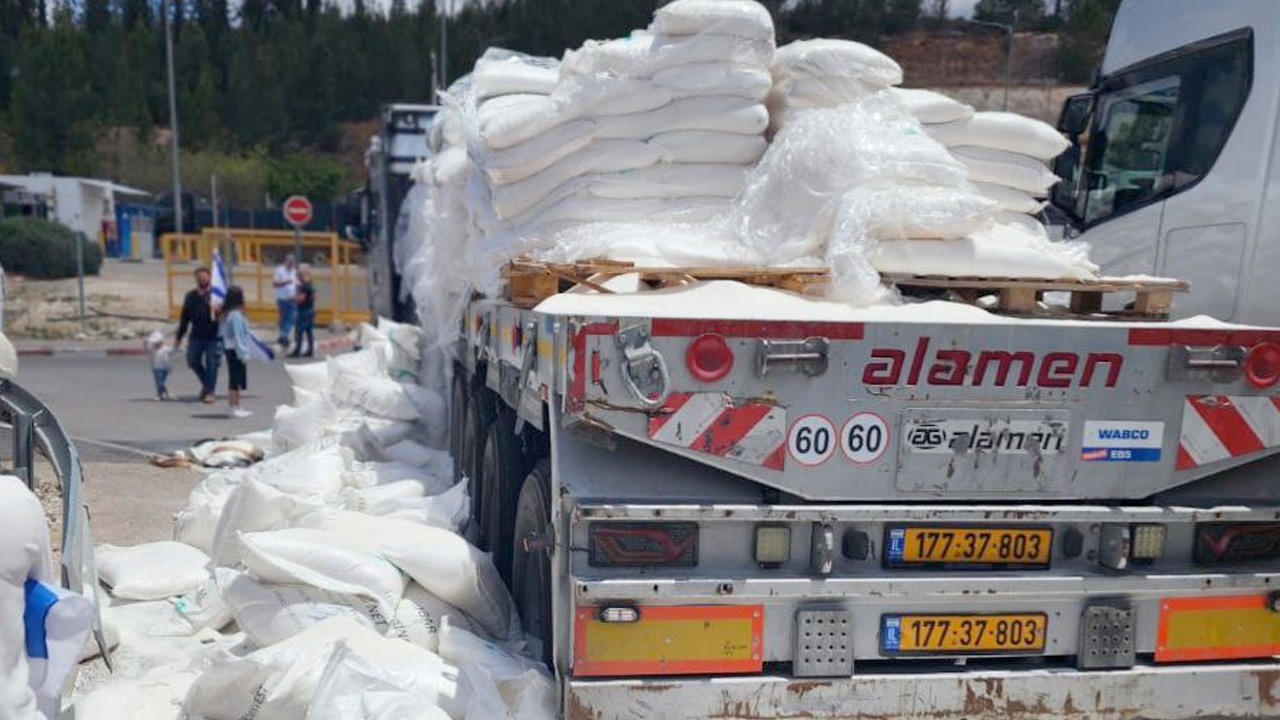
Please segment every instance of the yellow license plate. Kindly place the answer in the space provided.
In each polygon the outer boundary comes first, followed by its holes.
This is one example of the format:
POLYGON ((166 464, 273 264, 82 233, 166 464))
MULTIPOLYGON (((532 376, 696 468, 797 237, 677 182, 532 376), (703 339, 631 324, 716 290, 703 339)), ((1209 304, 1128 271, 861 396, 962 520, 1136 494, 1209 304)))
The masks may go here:
POLYGON ((882 616, 880 645, 882 653, 887 655, 938 654, 989 654, 1034 653, 1043 651, 1046 642, 1047 616, 1042 613, 1021 613, 1017 614, 911 614, 882 616))
POLYGON ((1053 530, 1046 528, 921 527, 897 527, 888 529, 885 545, 885 562, 890 567, 935 564, 1050 566, 1053 530))
POLYGON ((715 674, 760 672, 763 665, 763 607, 759 605, 738 606, 639 606, 637 619, 632 622, 602 622, 599 608, 579 607, 575 614, 573 675, 578 676, 613 676, 715 674))

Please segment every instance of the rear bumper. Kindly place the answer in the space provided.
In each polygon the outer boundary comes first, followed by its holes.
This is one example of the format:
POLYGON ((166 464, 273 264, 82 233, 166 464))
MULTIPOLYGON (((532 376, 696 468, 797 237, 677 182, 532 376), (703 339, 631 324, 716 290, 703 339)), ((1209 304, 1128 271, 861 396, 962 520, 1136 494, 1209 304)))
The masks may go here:
POLYGON ((1274 718, 1280 715, 1280 662, 1142 667, 1124 671, 1086 672, 1070 670, 1044 670, 869 674, 831 680, 799 680, 775 676, 637 680, 570 680, 566 686, 565 720, 704 720, 708 718, 767 720, 821 719, 910 720, 1178 720, 1194 718, 1274 718))

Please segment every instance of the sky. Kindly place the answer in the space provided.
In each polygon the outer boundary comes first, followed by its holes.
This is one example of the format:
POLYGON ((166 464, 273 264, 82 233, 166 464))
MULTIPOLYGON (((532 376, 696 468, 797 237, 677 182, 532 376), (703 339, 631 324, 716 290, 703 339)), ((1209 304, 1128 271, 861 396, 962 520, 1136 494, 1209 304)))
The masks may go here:
POLYGON ((952 0, 949 6, 950 15, 954 17, 970 17, 977 0, 952 0))

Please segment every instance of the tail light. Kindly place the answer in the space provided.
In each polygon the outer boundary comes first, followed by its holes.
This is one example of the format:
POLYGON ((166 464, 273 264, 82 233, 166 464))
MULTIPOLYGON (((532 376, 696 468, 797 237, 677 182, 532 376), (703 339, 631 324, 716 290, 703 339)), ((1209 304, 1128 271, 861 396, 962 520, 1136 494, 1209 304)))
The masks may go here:
POLYGON ((1254 346, 1247 352, 1244 362, 1244 374, 1249 383, 1257 388, 1268 388, 1280 381, 1280 344, 1269 342, 1265 342, 1254 346))
POLYGON ((698 526, 694 523, 608 523, 596 522, 589 526, 589 564, 594 567, 643 567, 648 566, 695 567, 698 560, 698 526))
POLYGON ((1280 560, 1280 523, 1255 523, 1249 524, 1209 523, 1197 525, 1194 558, 1197 565, 1206 566, 1280 560))
POLYGON ((702 382, 715 382, 725 377, 732 369, 734 362, 734 355, 725 338, 721 335, 708 333, 699 336, 692 341, 687 350, 685 359, 688 370, 693 377, 702 382))

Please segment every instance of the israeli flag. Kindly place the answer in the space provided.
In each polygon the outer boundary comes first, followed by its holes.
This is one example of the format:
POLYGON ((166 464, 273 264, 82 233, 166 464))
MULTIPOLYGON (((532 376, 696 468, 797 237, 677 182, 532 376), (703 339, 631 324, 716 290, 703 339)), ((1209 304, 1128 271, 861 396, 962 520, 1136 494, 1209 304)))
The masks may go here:
MULTIPOLYGON (((215 310, 221 307, 225 299, 228 286, 225 268, 219 251, 215 249, 212 256, 211 304, 215 310)), ((269 345, 250 331, 250 357, 269 363, 275 359, 275 354, 269 345)))
POLYGON ((30 672, 29 683, 36 697, 39 710, 48 718, 58 717, 60 693, 71 672, 79 662, 80 655, 92 631, 97 613, 96 604, 88 598, 65 589, 29 579, 24 584, 25 602, 23 616, 26 650, 30 672))

